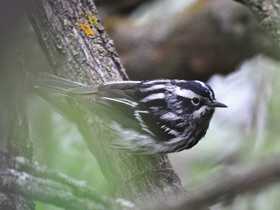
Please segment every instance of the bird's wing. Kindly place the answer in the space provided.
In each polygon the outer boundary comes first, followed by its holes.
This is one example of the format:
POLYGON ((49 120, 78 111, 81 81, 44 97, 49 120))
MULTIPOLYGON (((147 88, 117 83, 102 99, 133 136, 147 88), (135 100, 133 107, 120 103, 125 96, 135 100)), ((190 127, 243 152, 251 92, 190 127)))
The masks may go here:
POLYGON ((38 79, 35 85, 36 88, 45 89, 53 92, 60 93, 66 95, 89 95, 94 94, 101 97, 108 98, 108 100, 117 98, 122 99, 120 98, 128 99, 133 101, 136 99, 133 99, 135 90, 134 89, 135 86, 141 82, 139 81, 120 81, 110 82, 98 85, 86 85, 68 80, 48 73, 43 72, 39 74, 38 79))
POLYGON ((135 108, 138 104, 139 100, 135 94, 135 86, 141 82, 139 81, 122 81, 110 82, 96 86, 97 85, 93 85, 87 86, 82 84, 58 77, 54 75, 46 73, 39 73, 39 78, 35 85, 37 88, 46 90, 71 97, 72 98, 76 99, 93 111, 98 114, 106 116, 110 119, 114 120, 128 128, 130 127, 138 130, 142 128, 141 127, 138 121, 135 117, 135 113, 134 112, 135 108))

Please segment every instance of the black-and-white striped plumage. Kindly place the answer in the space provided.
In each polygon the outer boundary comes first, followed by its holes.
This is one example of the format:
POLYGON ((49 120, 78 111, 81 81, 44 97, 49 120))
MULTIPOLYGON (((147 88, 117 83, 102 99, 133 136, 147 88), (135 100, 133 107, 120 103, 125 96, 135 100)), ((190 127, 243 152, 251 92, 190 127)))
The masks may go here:
POLYGON ((107 118, 111 118, 109 122, 110 129, 115 131, 119 137, 114 144, 116 147, 146 154, 155 154, 176 152, 193 147, 205 135, 214 111, 215 107, 226 107, 223 103, 216 102, 214 93, 210 86, 200 81, 191 81, 162 79, 145 81, 130 81, 112 82, 97 86, 86 86, 82 84, 76 83, 48 74, 42 74, 38 87, 52 90, 77 99, 84 102, 95 110, 97 114, 105 114, 107 118), (103 111, 99 112, 98 107, 102 107, 103 111))

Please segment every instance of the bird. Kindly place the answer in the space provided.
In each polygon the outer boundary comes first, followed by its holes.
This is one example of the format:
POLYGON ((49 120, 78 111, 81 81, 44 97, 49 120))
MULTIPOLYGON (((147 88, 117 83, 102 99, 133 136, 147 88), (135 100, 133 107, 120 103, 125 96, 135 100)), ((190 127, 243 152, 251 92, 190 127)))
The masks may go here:
POLYGON ((111 146, 118 149, 143 154, 152 155, 173 153, 192 148, 204 137, 209 127, 210 122, 216 108, 226 108, 226 105, 216 100, 214 92, 210 86, 202 81, 194 80, 164 79, 159 79, 136 81, 115 81, 97 85, 87 85, 69 80, 47 73, 40 73, 35 87, 73 98, 89 108, 93 113, 105 118, 110 132, 115 132, 116 137, 111 146))

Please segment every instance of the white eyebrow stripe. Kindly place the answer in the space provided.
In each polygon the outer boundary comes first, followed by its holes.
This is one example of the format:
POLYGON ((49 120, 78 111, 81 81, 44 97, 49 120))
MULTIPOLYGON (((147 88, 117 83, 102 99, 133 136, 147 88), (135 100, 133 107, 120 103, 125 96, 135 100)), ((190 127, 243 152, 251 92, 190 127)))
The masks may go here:
POLYGON ((157 94, 153 94, 148 96, 141 100, 141 102, 146 102, 155 100, 160 99, 164 99, 165 98, 165 94, 163 93, 155 93, 157 94))
POLYGON ((186 98, 191 98, 196 97, 200 98, 200 96, 191 90, 183 89, 179 87, 175 87, 174 93, 178 96, 180 96, 186 98))
POLYGON ((212 90, 203 82, 196 80, 194 81, 198 83, 208 90, 210 97, 212 100, 215 100, 215 98, 212 90))
POLYGON ((200 80, 196 80, 194 81, 200 84, 200 85, 207 89, 209 89, 204 82, 198 81, 200 80))

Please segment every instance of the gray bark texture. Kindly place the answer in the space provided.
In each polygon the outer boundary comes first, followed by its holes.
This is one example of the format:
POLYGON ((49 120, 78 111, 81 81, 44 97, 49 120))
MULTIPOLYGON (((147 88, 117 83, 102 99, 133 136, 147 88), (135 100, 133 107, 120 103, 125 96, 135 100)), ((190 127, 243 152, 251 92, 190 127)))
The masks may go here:
MULTIPOLYGON (((11 90, 11 98, 9 102, 10 106, 8 114, 7 123, 7 140, 6 138, 8 157, 0 153, 0 175, 1 173, 0 182, 0 210, 8 210, 6 209, 15 210, 31 210, 35 209, 35 205, 33 202, 31 197, 25 197, 20 194, 17 187, 11 183, 11 179, 6 179, 5 176, 6 172, 11 168, 14 168, 14 164, 9 160, 9 156, 13 156, 21 155, 26 157, 30 159, 32 156, 32 145, 29 139, 28 126, 28 120, 26 110, 26 101, 24 98, 24 94, 25 92, 23 83, 19 79, 19 75, 15 74, 16 79, 13 80, 13 87, 11 90)), ((15 69, 19 71, 19 69, 15 69)))
POLYGON ((280 4, 279 0, 243 0, 243 1, 251 11, 257 19, 260 26, 271 38, 277 45, 279 48, 280 44, 280 4))
MULTIPOLYGON (((97 16, 97 12, 93 0, 31 0, 26 2, 27 10, 32 24, 35 29, 41 44, 53 69, 53 73, 61 77, 86 84, 96 85, 107 81, 128 79, 117 53, 116 52, 112 40, 109 39, 100 21, 97 16)), ((110 142, 114 141, 114 136, 107 131, 106 126, 106 122, 91 114, 89 110, 83 108, 78 104, 69 99, 65 99, 65 104, 58 104, 51 101, 63 113, 74 122, 87 142, 92 153, 96 158, 104 175, 111 185, 117 196, 143 203, 144 200, 151 202, 161 198, 167 198, 176 197, 186 194, 177 175, 172 168, 166 155, 156 157, 146 156, 140 156, 119 151, 109 147, 110 142)))
POLYGON ((24 197, 16 190, 18 190, 13 184, 12 180, 10 179, 6 179, 5 173, 10 169, 8 168, 12 168, 15 166, 14 165, 11 160, 7 156, 2 153, 0 153, 0 175, 1 173, 0 180, 0 190, 1 188, 0 197, 0 210, 31 210, 35 209, 35 206, 31 198, 24 197))
POLYGON ((0 209, 4 209, 27 210, 34 209, 34 205, 26 199, 32 198, 37 201, 50 204, 65 209, 81 209, 85 210, 90 209, 100 210, 109 209, 127 209, 126 207, 135 205, 125 199, 122 204, 118 199, 113 199, 99 194, 99 193, 88 187, 87 183, 83 181, 79 181, 60 173, 58 173, 44 166, 39 165, 38 163, 34 163, 23 157, 11 158, 0 151, 0 161, 1 165, 0 170, 0 187, 6 194, 0 192, 0 209))
POLYGON ((15 3, 14 1, 0 2, 0 20, 1 18, 0 28, 5 28, 5 33, 1 33, 0 38, 0 44, 1 48, 0 53, 1 88, 0 92, 1 104, 1 122, 5 122, 2 125, 0 141, 0 151, 6 151, 8 155, 7 156, 0 154, 0 210, 33 210, 35 205, 30 197, 25 197, 18 193, 17 189, 7 180, 4 177, 7 170, 14 167, 8 157, 17 155, 24 156, 30 160, 32 156, 32 144, 29 139, 25 92, 24 84, 21 73, 22 67, 21 59, 19 55, 21 50, 19 43, 21 42, 21 34, 20 27, 15 27, 14 23, 19 21, 23 14, 22 3, 20 2, 15 3), (9 45, 8 44, 11 39, 14 41, 9 45), (17 34, 17 38, 13 35, 17 34), (9 184, 9 189, 6 188, 9 184))

